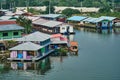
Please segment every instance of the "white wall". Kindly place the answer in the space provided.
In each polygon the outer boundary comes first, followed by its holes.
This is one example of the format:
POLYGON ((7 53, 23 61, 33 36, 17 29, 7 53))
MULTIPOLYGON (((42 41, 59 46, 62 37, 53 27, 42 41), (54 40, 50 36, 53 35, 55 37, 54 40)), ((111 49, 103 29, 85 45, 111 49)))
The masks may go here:
POLYGON ((69 31, 69 32, 73 32, 73 26, 70 26, 69 31))
POLYGON ((102 23, 102 27, 107 27, 108 26, 108 22, 107 21, 103 21, 102 23))
POLYGON ((73 26, 69 25, 63 25, 61 26, 60 27, 60 33, 64 33, 67 32, 67 28, 69 27, 69 32, 71 32, 72 34, 73 30, 73 26))
POLYGON ((60 33, 65 33, 67 31, 67 27, 65 26, 60 26, 60 33))

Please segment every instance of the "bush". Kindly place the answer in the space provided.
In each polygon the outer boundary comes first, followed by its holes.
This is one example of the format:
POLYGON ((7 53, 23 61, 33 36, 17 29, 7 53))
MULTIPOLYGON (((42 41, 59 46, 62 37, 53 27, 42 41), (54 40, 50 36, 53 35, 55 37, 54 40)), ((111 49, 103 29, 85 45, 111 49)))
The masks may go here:
POLYGON ((80 14, 80 11, 76 9, 67 8, 63 10, 62 13, 63 14, 69 17, 70 16, 72 16, 74 14, 80 14))
POLYGON ((67 56, 68 49, 67 51, 66 48, 61 48, 57 51, 61 53, 59 54, 62 56, 67 56))

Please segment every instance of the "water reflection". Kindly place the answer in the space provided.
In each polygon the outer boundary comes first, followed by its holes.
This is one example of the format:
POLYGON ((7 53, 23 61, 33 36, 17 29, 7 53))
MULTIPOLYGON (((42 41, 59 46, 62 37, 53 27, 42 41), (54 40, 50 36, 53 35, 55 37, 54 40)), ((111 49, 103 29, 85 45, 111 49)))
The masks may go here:
POLYGON ((6 62, 7 63, 0 63, 0 74, 4 73, 8 73, 10 69, 10 64, 6 62))
POLYGON ((11 63, 11 68, 14 70, 23 70, 27 71, 32 70, 36 71, 37 75, 38 74, 44 75, 46 71, 47 71, 52 68, 51 67, 49 56, 48 58, 45 58, 45 59, 38 62, 11 62, 10 65, 11 63))
POLYGON ((68 36, 68 40, 70 41, 74 41, 74 34, 72 34, 68 36))
POLYGON ((32 71, 37 74, 44 75, 46 71, 50 70, 51 69, 51 65, 49 57, 45 58, 45 59, 38 62, 11 62, 2 64, 2 67, 0 67, 0 72, 3 72, 8 71, 9 73, 9 70, 14 70, 20 72, 18 71, 23 71, 24 72, 25 71, 30 72, 28 71, 32 72, 32 71), (2 69, 2 70, 1 71, 1 69, 2 69))

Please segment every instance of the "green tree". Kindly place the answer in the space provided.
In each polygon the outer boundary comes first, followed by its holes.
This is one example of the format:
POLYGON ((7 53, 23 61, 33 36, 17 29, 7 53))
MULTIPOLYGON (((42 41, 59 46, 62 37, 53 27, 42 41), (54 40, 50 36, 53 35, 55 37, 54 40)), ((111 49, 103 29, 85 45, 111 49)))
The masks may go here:
POLYGON ((28 19, 23 16, 20 16, 16 21, 17 23, 25 28, 25 33, 28 34, 32 31, 32 21, 28 19))
POLYGON ((102 13, 107 13, 111 12, 111 9, 108 7, 103 7, 99 9, 99 12, 102 13))
POLYGON ((63 14, 67 16, 72 16, 74 14, 80 14, 80 11, 75 9, 67 8, 63 10, 62 13, 63 14))
POLYGON ((44 11, 40 10, 42 9, 38 10, 33 8, 28 8, 28 12, 29 12, 35 15, 44 14, 44 11))

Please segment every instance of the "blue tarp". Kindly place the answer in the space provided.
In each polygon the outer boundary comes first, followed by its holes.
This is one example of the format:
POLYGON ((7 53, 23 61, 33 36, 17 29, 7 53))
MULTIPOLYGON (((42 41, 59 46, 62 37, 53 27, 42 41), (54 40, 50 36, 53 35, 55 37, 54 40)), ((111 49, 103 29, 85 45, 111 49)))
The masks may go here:
POLYGON ((23 58, 23 54, 19 53, 18 52, 17 58, 23 58))
POLYGON ((73 21, 81 21, 87 18, 88 17, 80 16, 73 16, 69 18, 66 20, 73 21))
POLYGON ((19 68, 22 68, 23 67, 23 63, 19 62, 20 63, 17 63, 19 68))

